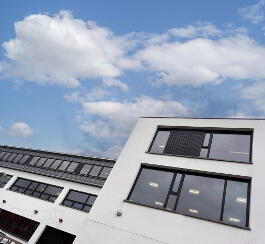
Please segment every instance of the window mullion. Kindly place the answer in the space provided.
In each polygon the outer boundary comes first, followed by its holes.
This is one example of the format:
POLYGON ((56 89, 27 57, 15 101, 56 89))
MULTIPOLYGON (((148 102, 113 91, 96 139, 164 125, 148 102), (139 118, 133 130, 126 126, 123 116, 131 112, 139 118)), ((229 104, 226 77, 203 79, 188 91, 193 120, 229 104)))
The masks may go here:
POLYGON ((177 197, 176 202, 174 207, 174 211, 176 211, 180 196, 180 195, 184 181, 185 177, 185 174, 183 174, 180 181, 179 187, 177 193, 177 197))
POLYGON ((169 190, 167 194, 166 200, 163 206, 163 208, 166 208, 170 194, 172 193, 172 189, 174 185, 176 179, 177 173, 174 173, 173 177, 172 178, 171 184, 170 185, 169 190))
POLYGON ((223 221, 224 208, 225 202, 226 193, 227 185, 227 180, 226 178, 224 185, 223 197, 222 201, 221 212, 220 217, 220 221, 223 221))
POLYGON ((213 136, 213 132, 211 132, 209 142, 208 149, 207 158, 209 158, 211 148, 213 136))

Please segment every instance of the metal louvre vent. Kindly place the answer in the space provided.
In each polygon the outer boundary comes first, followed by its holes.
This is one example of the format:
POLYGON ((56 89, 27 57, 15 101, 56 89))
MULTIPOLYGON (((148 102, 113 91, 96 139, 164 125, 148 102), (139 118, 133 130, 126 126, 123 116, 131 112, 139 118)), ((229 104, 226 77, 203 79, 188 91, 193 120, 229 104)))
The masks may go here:
POLYGON ((196 130, 176 129, 178 130, 173 130, 171 131, 165 147, 164 152, 166 154, 172 154, 177 155, 190 156, 199 157, 200 155, 201 148, 203 145, 204 140, 205 136, 205 132, 204 131, 196 130))

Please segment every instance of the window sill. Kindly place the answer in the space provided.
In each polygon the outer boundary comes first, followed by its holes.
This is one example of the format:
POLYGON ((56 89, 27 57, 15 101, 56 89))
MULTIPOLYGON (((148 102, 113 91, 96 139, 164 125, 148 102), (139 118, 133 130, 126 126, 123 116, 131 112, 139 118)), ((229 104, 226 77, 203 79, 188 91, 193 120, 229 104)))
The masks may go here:
POLYGON ((185 214, 170 210, 158 207, 149 206, 147 205, 138 203, 125 199, 124 202, 137 205, 140 206, 151 208, 164 211, 185 216, 198 219, 211 222, 220 224, 233 227, 245 230, 247 230, 251 231, 251 228, 249 227, 243 227, 230 224, 225 223, 220 221, 216 221, 203 218, 187 215, 185 214))
POLYGON ((251 165, 254 163, 252 162, 236 161, 225 160, 219 159, 208 158, 204 158, 189 156, 180 155, 170 154, 160 153, 156 153, 147 151, 144 153, 148 154, 157 155, 168 156, 179 157, 186 158, 199 159, 203 160, 218 161, 225 162, 234 163, 247 164, 251 165))

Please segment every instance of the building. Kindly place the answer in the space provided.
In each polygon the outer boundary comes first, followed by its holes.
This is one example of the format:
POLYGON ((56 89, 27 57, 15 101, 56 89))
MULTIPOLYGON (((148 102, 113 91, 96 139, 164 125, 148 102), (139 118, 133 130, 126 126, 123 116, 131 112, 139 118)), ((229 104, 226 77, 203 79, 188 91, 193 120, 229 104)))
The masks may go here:
POLYGON ((198 119, 176 118, 150 118, 146 117, 139 120, 117 160, 102 159, 2 146, 0 150, 0 171, 6 174, 1 177, 0 204, 0 229, 15 243, 31 243, 118 244, 157 244, 161 243, 210 244, 232 243, 237 244, 265 244, 265 214, 264 201, 265 184, 263 183, 265 176, 264 149, 265 120, 259 119, 198 119))

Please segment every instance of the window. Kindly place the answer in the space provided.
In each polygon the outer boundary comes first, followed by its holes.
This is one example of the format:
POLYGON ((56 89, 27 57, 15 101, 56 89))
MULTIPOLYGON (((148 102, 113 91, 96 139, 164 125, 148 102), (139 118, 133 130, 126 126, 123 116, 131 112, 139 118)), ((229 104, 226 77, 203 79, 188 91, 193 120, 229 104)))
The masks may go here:
POLYGON ((30 219, 21 216, 5 210, 1 209, 0 210, 0 229, 6 232, 23 240, 28 241, 31 237, 39 225, 39 223, 30 219))
POLYGON ((250 179, 216 175, 188 171, 156 168, 152 168, 145 166, 141 168, 133 188, 130 193, 127 200, 136 203, 147 206, 164 209, 185 215, 241 227, 248 227, 248 213, 250 185, 250 179))
POLYGON ((5 173, 0 173, 0 188, 3 188, 6 184, 12 177, 11 175, 3 174, 5 173))
POLYGON ((63 188, 51 185, 22 178, 18 178, 16 182, 14 183, 10 189, 11 190, 17 192, 22 193, 26 195, 35 197, 40 199, 45 200, 52 202, 54 202, 57 198, 61 192, 63 188))
POLYGON ((251 162, 251 151, 252 131, 239 131, 219 130, 185 129, 178 128, 174 129, 167 129, 159 128, 151 145, 149 152, 153 153, 174 155, 181 156, 187 156, 213 159, 230 161, 247 162, 251 162))
POLYGON ((62 203, 62 205, 79 210, 86 211, 84 212, 89 212, 96 199, 97 196, 95 195, 77 191, 71 190, 70 190, 68 194, 62 203))
POLYGON ((39 244, 55 243, 62 244, 72 244, 74 241, 76 236, 58 229, 48 226, 47 225, 44 231, 36 243, 39 244))

